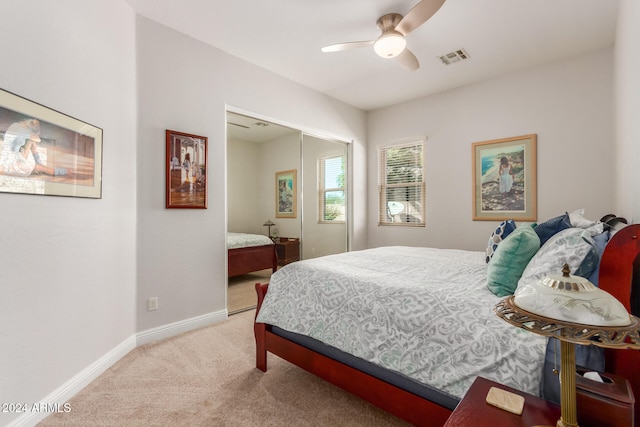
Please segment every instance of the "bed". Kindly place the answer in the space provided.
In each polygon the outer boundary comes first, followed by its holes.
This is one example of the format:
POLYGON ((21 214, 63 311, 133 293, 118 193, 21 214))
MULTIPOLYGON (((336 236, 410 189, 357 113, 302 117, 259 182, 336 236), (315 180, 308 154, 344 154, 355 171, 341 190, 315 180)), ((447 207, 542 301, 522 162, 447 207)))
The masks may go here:
MULTIPOLYGON (((493 307, 501 298, 486 286, 490 272, 483 252, 395 247, 352 252, 295 263, 283 268, 271 278, 270 284, 257 284, 258 304, 254 326, 257 368, 266 372, 268 351, 346 390, 415 425, 442 425, 476 377, 482 376, 533 394, 538 394, 546 344, 545 339, 506 324, 493 313, 493 307), (434 262, 446 268, 433 271, 428 266, 434 262), (353 329, 365 335, 348 335, 353 329), (437 293, 438 282, 446 291, 437 293), (285 297, 293 288, 298 288, 295 294, 285 297), (381 288, 380 280, 391 285, 381 288), (363 289, 369 290, 362 295, 355 292, 363 289), (346 298, 349 293, 362 296, 346 298), (342 280, 335 271, 341 271, 342 280)), ((640 247, 640 225, 631 225, 615 232, 601 248, 596 265, 591 272, 600 286, 620 300, 630 312, 637 314, 637 288, 640 247)), ((636 393, 640 393, 640 352, 633 350, 606 350, 606 372, 626 377, 636 393)), ((533 280, 531 273, 542 262, 548 264, 548 255, 558 258, 558 250, 542 251, 558 240, 566 242, 570 234, 584 240, 585 230, 570 226, 547 239, 529 259, 519 280, 533 280)), ((574 270, 583 267, 589 255, 564 254, 574 263, 574 270)), ((591 256, 596 245, 591 244, 591 256)))
POLYGON ((271 268, 274 273, 277 269, 277 257, 275 245, 267 236, 255 234, 243 233, 233 233, 229 232, 227 236, 228 264, 228 277, 234 277, 252 272, 271 268))

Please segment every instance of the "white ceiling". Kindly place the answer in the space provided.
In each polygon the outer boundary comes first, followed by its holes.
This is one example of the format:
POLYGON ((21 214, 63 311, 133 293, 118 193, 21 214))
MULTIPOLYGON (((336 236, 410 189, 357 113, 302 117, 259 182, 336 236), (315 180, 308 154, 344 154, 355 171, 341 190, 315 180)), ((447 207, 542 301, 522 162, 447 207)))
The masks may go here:
POLYGON ((407 36, 407 46, 418 58, 422 68, 413 72, 405 71, 394 60, 378 57, 371 47, 335 53, 321 53, 322 46, 348 41, 374 40, 380 34, 376 26, 377 17, 393 11, 404 15, 419 1, 408 0, 126 0, 139 14, 214 46, 228 53, 364 110, 376 109, 523 69, 610 46, 614 44, 618 0, 448 0, 430 20, 407 36), (447 66, 439 60, 440 56, 462 48, 468 52, 470 59, 447 66))

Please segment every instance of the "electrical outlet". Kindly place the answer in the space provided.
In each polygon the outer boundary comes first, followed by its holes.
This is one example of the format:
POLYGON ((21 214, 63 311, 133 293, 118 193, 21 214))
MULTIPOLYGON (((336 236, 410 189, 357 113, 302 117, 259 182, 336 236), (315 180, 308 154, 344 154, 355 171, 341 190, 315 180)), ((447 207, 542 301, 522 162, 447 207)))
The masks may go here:
POLYGON ((158 297, 152 297, 148 299, 147 304, 148 311, 151 311, 156 310, 159 308, 158 305, 158 297))

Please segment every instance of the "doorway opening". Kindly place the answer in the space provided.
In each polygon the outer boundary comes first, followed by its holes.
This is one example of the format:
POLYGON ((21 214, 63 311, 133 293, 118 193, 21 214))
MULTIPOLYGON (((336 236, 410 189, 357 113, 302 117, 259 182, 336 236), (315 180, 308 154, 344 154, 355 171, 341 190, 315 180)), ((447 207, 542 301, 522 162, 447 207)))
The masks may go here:
MULTIPOLYGON (((348 250, 348 142, 330 140, 269 121, 234 112, 227 111, 227 236, 234 234, 251 234, 269 238, 277 255, 277 269, 285 268, 289 264, 301 260, 348 250)), ((255 283, 269 283, 272 271, 263 265, 242 275, 231 274, 227 281, 227 311, 231 314, 253 309, 257 303, 255 283)))

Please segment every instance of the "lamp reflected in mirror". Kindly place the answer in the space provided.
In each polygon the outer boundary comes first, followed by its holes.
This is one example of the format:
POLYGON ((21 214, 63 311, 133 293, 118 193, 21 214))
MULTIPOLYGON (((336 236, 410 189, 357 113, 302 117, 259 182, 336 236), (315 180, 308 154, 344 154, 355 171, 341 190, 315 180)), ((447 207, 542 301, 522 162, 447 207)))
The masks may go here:
POLYGON ((264 226, 268 227, 268 236, 270 239, 274 239, 273 238, 271 234, 271 227, 275 225, 269 218, 263 225, 264 226))

